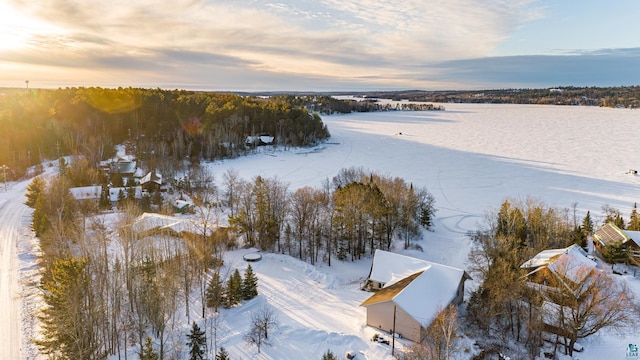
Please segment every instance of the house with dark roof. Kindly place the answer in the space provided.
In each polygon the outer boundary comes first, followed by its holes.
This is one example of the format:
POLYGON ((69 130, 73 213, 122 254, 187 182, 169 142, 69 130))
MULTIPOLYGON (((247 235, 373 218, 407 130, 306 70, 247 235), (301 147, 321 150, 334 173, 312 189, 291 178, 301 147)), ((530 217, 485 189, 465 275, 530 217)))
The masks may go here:
POLYGON ((150 171, 140 179, 139 183, 143 190, 152 191, 159 190, 163 183, 163 179, 161 174, 159 174, 155 171, 150 171))
POLYGON ((110 169, 111 173, 115 173, 119 174, 123 177, 131 177, 135 174, 137 167, 137 162, 128 157, 120 157, 116 161, 111 163, 110 169))
POLYGON ((606 248, 609 246, 617 246, 621 245, 635 257, 640 259, 640 231, 635 231, 623 230, 612 223, 610 221, 598 229, 592 236, 595 249, 601 254, 605 254, 606 248))
POLYGON ((369 277, 365 285, 366 289, 376 292, 360 305, 366 308, 367 312, 366 321, 367 325, 391 332, 395 327, 395 332, 403 337, 416 342, 423 340, 426 335, 426 330, 438 313, 450 304, 459 305, 463 302, 464 292, 464 281, 472 278, 464 270, 402 255, 376 249, 369 277))

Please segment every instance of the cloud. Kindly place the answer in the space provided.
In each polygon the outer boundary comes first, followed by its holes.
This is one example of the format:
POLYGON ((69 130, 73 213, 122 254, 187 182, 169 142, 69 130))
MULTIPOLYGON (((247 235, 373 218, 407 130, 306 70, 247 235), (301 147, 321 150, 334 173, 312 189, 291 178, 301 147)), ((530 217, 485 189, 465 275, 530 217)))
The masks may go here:
POLYGON ((621 49, 575 50, 565 55, 537 55, 493 57, 448 61, 433 65, 427 69, 432 74, 427 77, 421 77, 422 80, 445 80, 468 85, 463 88, 481 88, 509 87, 547 87, 564 85, 585 86, 630 86, 640 84, 640 69, 637 65, 640 61, 640 48, 621 49), (434 73, 434 68, 439 71, 434 73))
POLYGON ((625 84, 640 81, 631 63, 638 60, 638 49, 597 50, 564 52, 558 49, 554 55, 490 57, 496 46, 524 24, 545 16, 545 10, 534 0, 407 0, 400 2, 377 0, 176 0, 160 5, 154 0, 113 0, 94 3, 90 6, 73 0, 10 0, 9 4, 34 17, 34 23, 48 25, 25 28, 20 39, 26 39, 22 47, 0 48, 0 69, 16 78, 24 78, 27 64, 39 67, 28 73, 55 79, 70 79, 82 73, 81 80, 98 85, 105 79, 131 79, 132 83, 148 86, 169 84, 218 89, 308 90, 312 89, 467 88, 520 85, 529 86, 616 82, 625 84))
MULTIPOLYGON (((270 68, 286 70, 291 63, 300 64, 311 59, 316 63, 351 64, 363 66, 401 66, 423 61, 434 61, 487 55, 506 34, 520 23, 531 19, 532 1, 476 0, 438 0, 429 2, 409 0, 398 3, 368 0, 282 0, 278 2, 262 0, 214 1, 178 0, 159 6, 156 1, 148 0, 135 1, 117 0, 95 3, 91 5, 70 0, 51 0, 36 2, 21 0, 11 0, 13 4, 28 13, 56 26, 62 33, 58 41, 51 42, 63 46, 80 45, 68 34, 82 34, 82 41, 89 46, 109 46, 122 53, 122 48, 137 47, 180 49, 213 53, 258 61, 266 54, 263 65, 270 68), (285 54, 291 58, 287 61, 268 62, 276 54, 285 54)), ((34 38, 42 38, 43 34, 34 34, 34 38)))

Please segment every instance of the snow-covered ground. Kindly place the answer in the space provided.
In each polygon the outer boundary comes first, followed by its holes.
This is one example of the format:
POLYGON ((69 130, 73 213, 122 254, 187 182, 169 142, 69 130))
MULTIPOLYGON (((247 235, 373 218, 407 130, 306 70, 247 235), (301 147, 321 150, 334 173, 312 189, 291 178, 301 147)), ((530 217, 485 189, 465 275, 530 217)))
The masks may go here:
MULTIPOLYGON (((421 243, 424 252, 398 250, 405 254, 465 269, 470 244, 465 234, 476 229, 486 212, 497 208, 506 197, 523 199, 529 196, 545 201, 550 206, 570 208, 576 202, 579 218, 589 209, 594 218, 601 221, 601 205, 606 204, 619 209, 627 216, 634 202, 640 199, 640 176, 627 174, 628 169, 640 169, 640 141, 636 140, 640 129, 640 111, 604 108, 509 105, 445 104, 446 111, 365 113, 322 117, 332 135, 328 142, 314 148, 287 152, 269 151, 241 158, 208 164, 219 183, 225 169, 236 169, 245 180, 260 175, 267 177, 277 176, 289 184, 292 191, 304 185, 319 186, 324 179, 334 177, 341 168, 361 166, 380 173, 401 177, 419 186, 425 186, 434 194, 438 211, 434 231, 426 233, 421 243)), ((239 307, 221 312, 218 345, 224 346, 234 359, 278 359, 319 358, 328 348, 341 358, 347 350, 357 353, 357 359, 391 359, 391 347, 368 341, 376 331, 365 326, 365 310, 357 306, 370 295, 359 290, 360 283, 368 274, 372 260, 313 266, 282 255, 263 254, 263 260, 252 265, 258 277, 259 297, 239 307), (251 314, 266 305, 271 306, 279 318, 280 326, 272 333, 272 345, 262 347, 261 354, 243 341, 251 314)), ((576 356, 581 359, 624 358, 628 343, 640 343, 640 330, 623 336, 598 334, 582 342, 586 350, 576 356)), ((12 252, 20 238, 2 230, 2 259, 31 259, 18 247, 18 254, 12 252)), ((21 271, 9 262, 1 267, 3 293, 0 304, 4 310, 17 300, 4 296, 5 277, 17 289, 15 271, 21 271)), ((225 263, 242 268, 247 267, 241 256, 253 250, 239 250, 225 254, 225 263)), ((0 194, 0 202, 16 199, 24 187, 11 184, 9 193, 0 194)), ((20 336, 0 336, 0 349, 8 349, 20 336)), ((17 331, 16 318, 1 319, 4 328, 10 324, 9 335, 17 331)), ((640 295, 640 280, 627 276, 630 286, 640 295)), ((458 357, 469 358, 472 351, 467 342, 458 357)), ((15 350, 0 353, 0 358, 14 358, 15 350)), ((28 324, 34 314, 22 313, 22 320, 28 324)), ((1 229, 11 225, 0 216, 1 229)), ((32 356, 22 351, 22 357, 32 356)))

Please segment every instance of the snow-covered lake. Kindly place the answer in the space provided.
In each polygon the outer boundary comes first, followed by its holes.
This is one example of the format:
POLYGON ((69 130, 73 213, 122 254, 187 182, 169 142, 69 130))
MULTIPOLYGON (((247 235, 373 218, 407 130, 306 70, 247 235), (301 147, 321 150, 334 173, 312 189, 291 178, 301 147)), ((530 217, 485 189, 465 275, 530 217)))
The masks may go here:
MULTIPOLYGON (((362 113, 322 117, 332 136, 329 142, 313 149, 293 152, 275 151, 212 164, 211 169, 219 182, 225 169, 235 168, 242 178, 250 179, 257 175, 276 176, 290 184, 290 191, 306 185, 319 186, 323 180, 335 176, 340 169, 355 166, 402 178, 419 186, 426 186, 436 199, 438 222, 433 236, 444 240, 475 230, 488 210, 497 208, 507 198, 525 199, 531 196, 557 208, 571 208, 575 202, 581 218, 589 209, 596 222, 601 219, 603 205, 610 205, 628 216, 634 202, 640 200, 640 176, 628 174, 629 169, 640 169, 640 111, 608 108, 523 105, 445 104, 446 111, 362 113)), ((457 251, 445 256, 427 256, 431 260, 463 267, 466 260, 466 252, 457 251)))

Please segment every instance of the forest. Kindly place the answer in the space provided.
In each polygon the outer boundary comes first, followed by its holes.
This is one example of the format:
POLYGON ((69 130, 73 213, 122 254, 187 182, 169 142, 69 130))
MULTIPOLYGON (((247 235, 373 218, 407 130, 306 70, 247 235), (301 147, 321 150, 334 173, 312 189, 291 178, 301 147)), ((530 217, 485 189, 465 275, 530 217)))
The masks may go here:
POLYGON ((265 98, 240 96, 226 93, 211 93, 175 90, 128 88, 67 88, 54 90, 38 89, 6 91, 0 95, 0 130, 4 137, 0 150, 0 164, 6 165, 8 179, 22 178, 29 167, 40 163, 46 159, 56 159, 64 155, 83 155, 92 167, 114 155, 114 145, 128 143, 133 154, 150 169, 162 167, 167 173, 173 173, 178 169, 184 169, 184 159, 196 164, 200 161, 236 157, 252 150, 244 144, 248 136, 267 135, 274 138, 274 144, 282 146, 309 146, 329 137, 329 132, 319 116, 294 103, 295 98, 285 96, 265 98))
POLYGON ((640 107, 640 86, 602 87, 588 87, 560 86, 553 88, 518 88, 471 90, 438 90, 434 91, 414 90, 356 92, 344 94, 349 95, 398 100, 406 100, 418 102, 453 103, 485 103, 563 105, 577 105, 611 107, 619 107, 633 109, 640 107))

